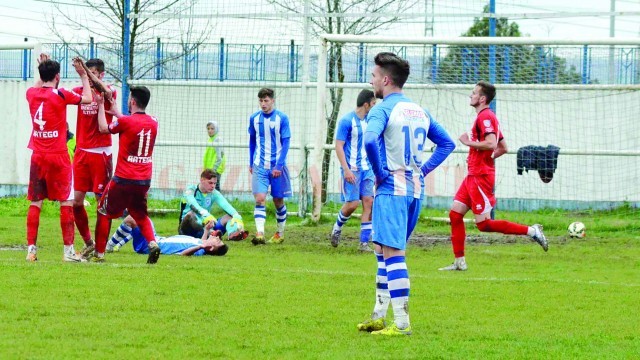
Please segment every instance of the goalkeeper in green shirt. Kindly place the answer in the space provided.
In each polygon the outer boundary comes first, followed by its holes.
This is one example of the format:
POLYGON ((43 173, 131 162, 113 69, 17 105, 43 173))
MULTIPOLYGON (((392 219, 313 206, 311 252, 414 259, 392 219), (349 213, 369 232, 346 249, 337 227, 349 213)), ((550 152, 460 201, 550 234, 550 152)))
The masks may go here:
POLYGON ((184 235, 201 238, 204 231, 205 226, 211 222, 214 222, 213 230, 218 230, 223 234, 228 232, 229 240, 237 241, 245 239, 248 235, 248 232, 244 230, 244 225, 241 216, 215 187, 218 179, 218 175, 214 170, 206 169, 201 174, 200 183, 193 185, 189 185, 183 193, 179 223, 179 234, 184 235), (218 219, 210 212, 215 203, 226 213, 218 219))
POLYGON ((215 189, 220 191, 221 181, 220 177, 225 172, 226 157, 224 151, 220 146, 221 142, 221 138, 219 135, 219 125, 214 121, 209 121, 207 124, 207 131, 209 138, 203 161, 203 169, 213 169, 218 175, 215 189))

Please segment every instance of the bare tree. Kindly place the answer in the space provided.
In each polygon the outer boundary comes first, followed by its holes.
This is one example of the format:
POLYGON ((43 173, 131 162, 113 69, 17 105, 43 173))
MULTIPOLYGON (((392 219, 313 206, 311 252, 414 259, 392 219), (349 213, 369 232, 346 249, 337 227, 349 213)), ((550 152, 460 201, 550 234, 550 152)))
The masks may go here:
MULTIPOLYGON (((323 33, 336 34, 350 34, 357 35, 368 34, 388 27, 399 19, 399 15, 415 6, 419 0, 308 0, 312 30, 316 36, 323 33)), ((343 63, 343 43, 331 43, 328 52, 328 82, 344 82, 345 78, 343 63)), ((327 118, 327 131, 325 144, 332 144, 336 125, 343 97, 343 89, 329 87, 331 103, 327 118)), ((298 14, 304 14, 305 0, 267 0, 272 4, 281 9, 298 14)), ((326 184, 328 177, 331 154, 331 150, 325 150, 323 156, 322 183, 326 184)), ((326 201, 326 185, 322 190, 322 202, 326 201)))
MULTIPOLYGON (((198 0, 130 0, 130 14, 147 14, 153 17, 136 17, 130 20, 129 60, 130 78, 135 79, 142 78, 154 69, 178 58, 187 57, 199 46, 207 40, 212 28, 210 20, 206 19, 204 24, 195 25, 194 17, 190 17, 198 0), (159 36, 166 42, 178 42, 181 50, 163 57, 161 64, 157 64, 156 56, 144 56, 140 54, 155 54, 156 40, 159 36)), ((56 13, 48 24, 51 31, 63 44, 69 45, 72 52, 81 55, 83 51, 79 45, 73 46, 72 43, 80 41, 75 34, 97 34, 102 40, 101 52, 106 52, 108 56, 101 56, 106 63, 108 73, 116 79, 122 79, 122 45, 124 41, 124 0, 77 0, 72 6, 83 10, 79 12, 70 11, 69 4, 53 3, 56 13), (62 22, 65 29, 74 31, 60 32, 57 23, 62 22)))

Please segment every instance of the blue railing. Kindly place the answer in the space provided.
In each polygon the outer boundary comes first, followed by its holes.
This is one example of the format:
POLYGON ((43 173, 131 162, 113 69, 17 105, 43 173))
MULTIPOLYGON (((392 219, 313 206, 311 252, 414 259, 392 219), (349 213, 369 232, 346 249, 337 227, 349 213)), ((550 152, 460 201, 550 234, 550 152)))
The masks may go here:
MULTIPOLYGON (((474 83, 493 74, 499 83, 568 84, 610 83, 610 48, 606 46, 494 46, 494 55, 490 46, 445 46, 441 45, 409 46, 388 46, 364 44, 349 44, 342 47, 344 73, 346 82, 368 82, 369 72, 373 56, 380 51, 393 51, 408 59, 412 67, 409 83, 474 83)), ((191 44, 163 43, 158 39, 154 44, 136 44, 132 79, 179 79, 233 81, 296 82, 302 80, 303 46, 292 41, 287 45, 255 44, 230 44, 221 39, 219 43, 191 44)), ((91 42, 82 44, 43 44, 43 49, 61 64, 61 74, 64 79, 76 77, 70 60, 77 55, 87 58, 99 57, 105 61, 107 68, 116 69, 111 75, 120 74, 123 62, 121 46, 112 44, 91 42)), ((640 47, 615 47, 614 52, 614 84, 640 84, 640 47)), ((31 78, 31 50, 7 50, 0 52, 0 78, 31 78)), ((317 46, 312 46, 310 62, 310 79, 315 82, 317 65, 317 46)))

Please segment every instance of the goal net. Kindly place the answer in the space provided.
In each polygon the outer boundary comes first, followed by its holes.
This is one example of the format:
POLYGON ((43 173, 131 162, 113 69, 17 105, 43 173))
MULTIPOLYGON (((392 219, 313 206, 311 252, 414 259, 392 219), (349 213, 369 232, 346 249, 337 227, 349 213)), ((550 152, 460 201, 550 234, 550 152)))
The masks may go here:
MULTIPOLYGON (((330 58, 330 49, 340 46, 343 52, 366 53, 362 57, 369 72, 376 53, 382 51, 394 52, 409 60, 412 71, 404 91, 408 97, 425 107, 441 123, 454 139, 469 130, 476 113, 469 105, 469 95, 478 80, 491 80, 496 84, 497 94, 494 106, 510 151, 497 161, 496 193, 500 210, 529 211, 543 209, 575 210, 577 221, 582 213, 609 211, 620 216, 621 224, 626 217, 637 215, 640 198, 638 159, 640 154, 636 147, 637 113, 640 109, 640 94, 638 60, 624 62, 626 54, 638 54, 637 39, 616 41, 612 39, 564 40, 525 38, 390 38, 370 36, 325 35, 322 40, 319 64, 330 58)), ((448 208, 457 189, 466 174, 466 158, 468 149, 458 143, 456 151, 426 179, 427 207, 448 208)), ((336 88, 344 90, 340 115, 354 107, 357 91, 363 85, 328 83, 325 70, 319 65, 316 121, 323 124, 322 139, 336 128, 328 120, 333 109, 331 100, 336 88)), ((326 175, 321 185, 326 195, 316 194, 313 203, 316 214, 339 193, 339 166, 334 154, 330 154, 331 164, 326 165, 326 155, 315 151, 310 158, 309 168, 319 168, 323 164, 326 175)))

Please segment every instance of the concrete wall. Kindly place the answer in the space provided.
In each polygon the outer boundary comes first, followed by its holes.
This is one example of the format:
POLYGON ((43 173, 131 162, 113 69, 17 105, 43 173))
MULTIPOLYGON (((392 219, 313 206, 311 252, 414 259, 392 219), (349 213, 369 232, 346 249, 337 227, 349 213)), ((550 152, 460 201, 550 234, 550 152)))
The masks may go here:
MULTIPOLYGON (((552 206, 561 202, 640 202, 638 157, 561 155, 554 179, 545 185, 534 171, 517 176, 515 154, 520 146, 553 144, 561 148, 587 152, 594 150, 636 150, 639 130, 637 117, 640 112, 640 92, 603 91, 531 90, 502 90, 498 89, 497 112, 511 153, 498 160, 497 196, 504 199, 528 199, 552 206)), ((221 135, 228 145, 248 144, 248 115, 258 110, 257 93, 262 84, 249 87, 214 87, 150 86, 153 95, 147 112, 157 116, 160 124, 157 146, 154 155, 154 174, 152 187, 170 194, 197 179, 202 166, 201 161, 206 139, 205 122, 216 119, 221 128, 221 135), (175 141, 189 143, 195 146, 162 146, 175 141)), ((30 83, 19 81, 0 81, 0 101, 5 114, 0 126, 2 138, 0 155, 5 165, 0 170, 0 185, 27 185, 30 153, 27 148, 31 123, 24 94, 30 83)), ((407 95, 430 110, 455 139, 470 127, 476 114, 467 102, 471 88, 462 90, 406 90, 407 95)), ((321 134, 315 115, 316 89, 308 90, 306 96, 302 89, 281 87, 265 84, 276 89, 276 106, 290 116, 292 132, 292 145, 300 146, 304 143, 314 143, 321 134)), ((466 173, 466 154, 454 154, 427 179, 427 194, 435 198, 452 196, 466 173)), ((226 149, 228 158, 227 171, 223 178, 223 190, 245 192, 250 190, 247 148, 230 147, 226 149)), ((294 193, 299 188, 298 175, 304 164, 303 151, 296 149, 290 152, 287 163, 294 178, 294 193)), ((352 109, 359 89, 345 89, 341 115, 352 109)), ((334 160, 328 187, 330 192, 338 192, 339 170, 334 160)), ((70 128, 75 129, 75 107, 70 107, 68 114, 70 128)), ((60 84, 68 88, 75 84, 60 84)))

